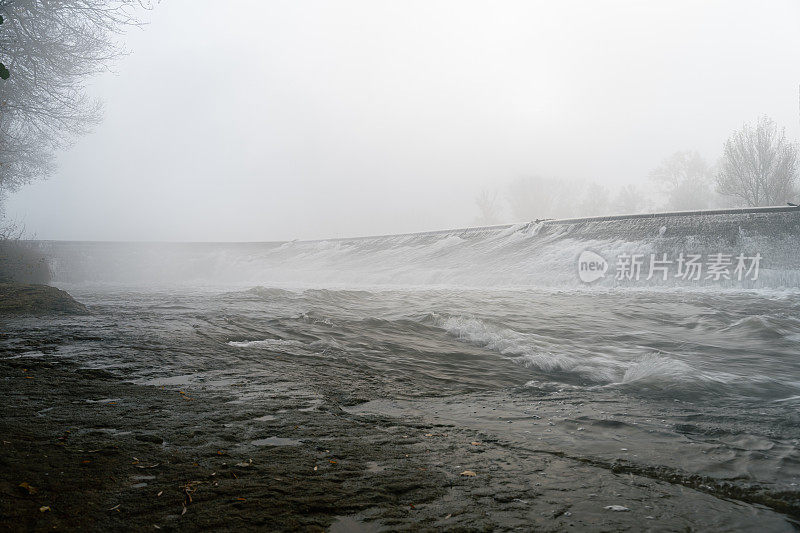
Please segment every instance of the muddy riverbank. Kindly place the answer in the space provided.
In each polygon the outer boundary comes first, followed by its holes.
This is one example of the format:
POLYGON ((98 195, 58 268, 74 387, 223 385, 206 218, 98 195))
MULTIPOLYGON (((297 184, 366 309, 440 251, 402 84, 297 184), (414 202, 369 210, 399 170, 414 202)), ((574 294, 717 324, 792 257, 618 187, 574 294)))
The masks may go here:
POLYGON ((61 327, 62 335, 4 333, 0 372, 5 397, 0 413, 2 492, 0 526, 9 530, 260 530, 342 531, 363 530, 636 530, 680 531, 690 529, 730 530, 757 526, 762 530, 792 530, 788 517, 762 506, 722 498, 686 486, 624 472, 534 447, 516 445, 490 426, 482 430, 422 413, 401 416, 360 409, 370 400, 421 396, 414 387, 336 358, 324 361, 275 352, 259 360, 263 368, 257 379, 264 393, 256 399, 240 393, 256 380, 245 375, 212 389, 177 383, 143 384, 124 379, 124 372, 89 369, 59 355, 62 345, 91 340, 61 327), (296 393, 302 388, 314 392, 312 400, 296 393))

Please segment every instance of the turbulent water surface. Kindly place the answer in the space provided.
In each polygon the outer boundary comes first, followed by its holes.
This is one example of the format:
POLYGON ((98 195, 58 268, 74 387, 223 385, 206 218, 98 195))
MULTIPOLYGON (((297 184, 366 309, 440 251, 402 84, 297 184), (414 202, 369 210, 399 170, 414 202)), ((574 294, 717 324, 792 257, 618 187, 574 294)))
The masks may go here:
MULTIPOLYGON (((61 319, 53 327, 75 331, 75 342, 62 348, 60 355, 117 372, 134 381, 160 385, 224 388, 248 378, 236 391, 242 402, 277 393, 258 384, 263 362, 282 355, 316 360, 322 373, 328 360, 378 376, 380 395, 364 392, 364 402, 347 408, 353 412, 425 417, 500 435, 512 448, 539 449, 606 465, 624 465, 630 472, 677 481, 717 494, 790 509, 800 490, 800 385, 797 215, 789 214, 766 233, 758 220, 725 219, 711 232, 703 219, 639 221, 624 232, 603 222, 562 226, 532 225, 486 230, 342 241, 249 245, 180 245, 49 244, 59 266, 60 284, 94 311, 89 319, 61 319), (614 256, 621 253, 683 253, 763 255, 760 278, 685 281, 671 273, 669 281, 614 279, 614 256), (588 248, 609 260, 609 274, 595 284, 582 283, 577 274, 577 256, 588 248)), ((312 409, 319 400, 312 386, 297 384, 288 375, 282 394, 296 395, 312 409)))

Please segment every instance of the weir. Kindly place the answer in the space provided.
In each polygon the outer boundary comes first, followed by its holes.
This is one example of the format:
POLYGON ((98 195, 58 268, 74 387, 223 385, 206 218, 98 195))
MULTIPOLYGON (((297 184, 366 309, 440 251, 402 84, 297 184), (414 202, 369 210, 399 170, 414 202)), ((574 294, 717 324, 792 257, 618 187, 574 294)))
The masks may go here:
MULTIPOLYGON (((588 249, 600 255, 613 266, 619 254, 667 256, 676 260, 682 254, 738 256, 763 256, 758 280, 695 280, 687 286, 791 289, 800 287, 800 209, 792 207, 767 207, 761 208, 658 213, 534 221, 522 224, 475 227, 401 234, 286 242, 244 243, 133 243, 44 241, 39 244, 52 261, 55 281, 64 283, 97 282, 120 283, 210 284, 389 285, 435 285, 472 287, 505 286, 585 287, 577 275, 577 257, 588 249)), ((620 280, 608 275, 593 285, 605 287, 640 285, 683 285, 671 275, 668 280, 620 280)))

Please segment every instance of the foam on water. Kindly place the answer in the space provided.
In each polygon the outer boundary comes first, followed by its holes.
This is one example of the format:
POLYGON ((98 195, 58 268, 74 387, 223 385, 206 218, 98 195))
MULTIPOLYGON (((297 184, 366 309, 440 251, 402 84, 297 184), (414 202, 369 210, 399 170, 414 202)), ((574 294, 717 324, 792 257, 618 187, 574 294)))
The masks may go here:
POLYGON ((235 347, 242 348, 259 347, 277 349, 283 348, 289 346, 294 347, 303 346, 303 344, 297 341, 292 340, 272 339, 263 339, 265 340, 243 341, 229 341, 228 345, 235 347))

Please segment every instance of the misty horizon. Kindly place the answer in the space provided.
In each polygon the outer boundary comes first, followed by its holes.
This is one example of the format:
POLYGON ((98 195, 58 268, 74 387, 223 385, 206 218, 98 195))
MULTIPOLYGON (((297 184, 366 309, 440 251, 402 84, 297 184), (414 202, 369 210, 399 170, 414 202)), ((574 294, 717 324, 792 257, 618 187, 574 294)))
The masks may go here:
POLYGON ((653 189, 649 174, 666 158, 677 151, 696 151, 712 166, 719 160, 723 144, 733 131, 763 115, 770 116, 794 143, 800 138, 798 99, 800 52, 800 5, 778 2, 766 9, 746 2, 674 3, 653 6, 620 1, 601 5, 530 3, 414 3, 402 7, 386 3, 292 5, 287 3, 218 5, 173 1, 161 3, 145 15, 148 25, 130 30, 122 39, 131 53, 114 65, 114 72, 92 79, 89 93, 105 102, 104 122, 59 155, 57 172, 48 180, 30 184, 8 197, 6 213, 36 239, 136 241, 273 241, 328 238, 438 230, 477 225, 476 198, 486 190, 502 203, 500 223, 523 223, 508 205, 514 181, 539 177, 584 188, 594 182, 613 195, 624 185, 653 189))

